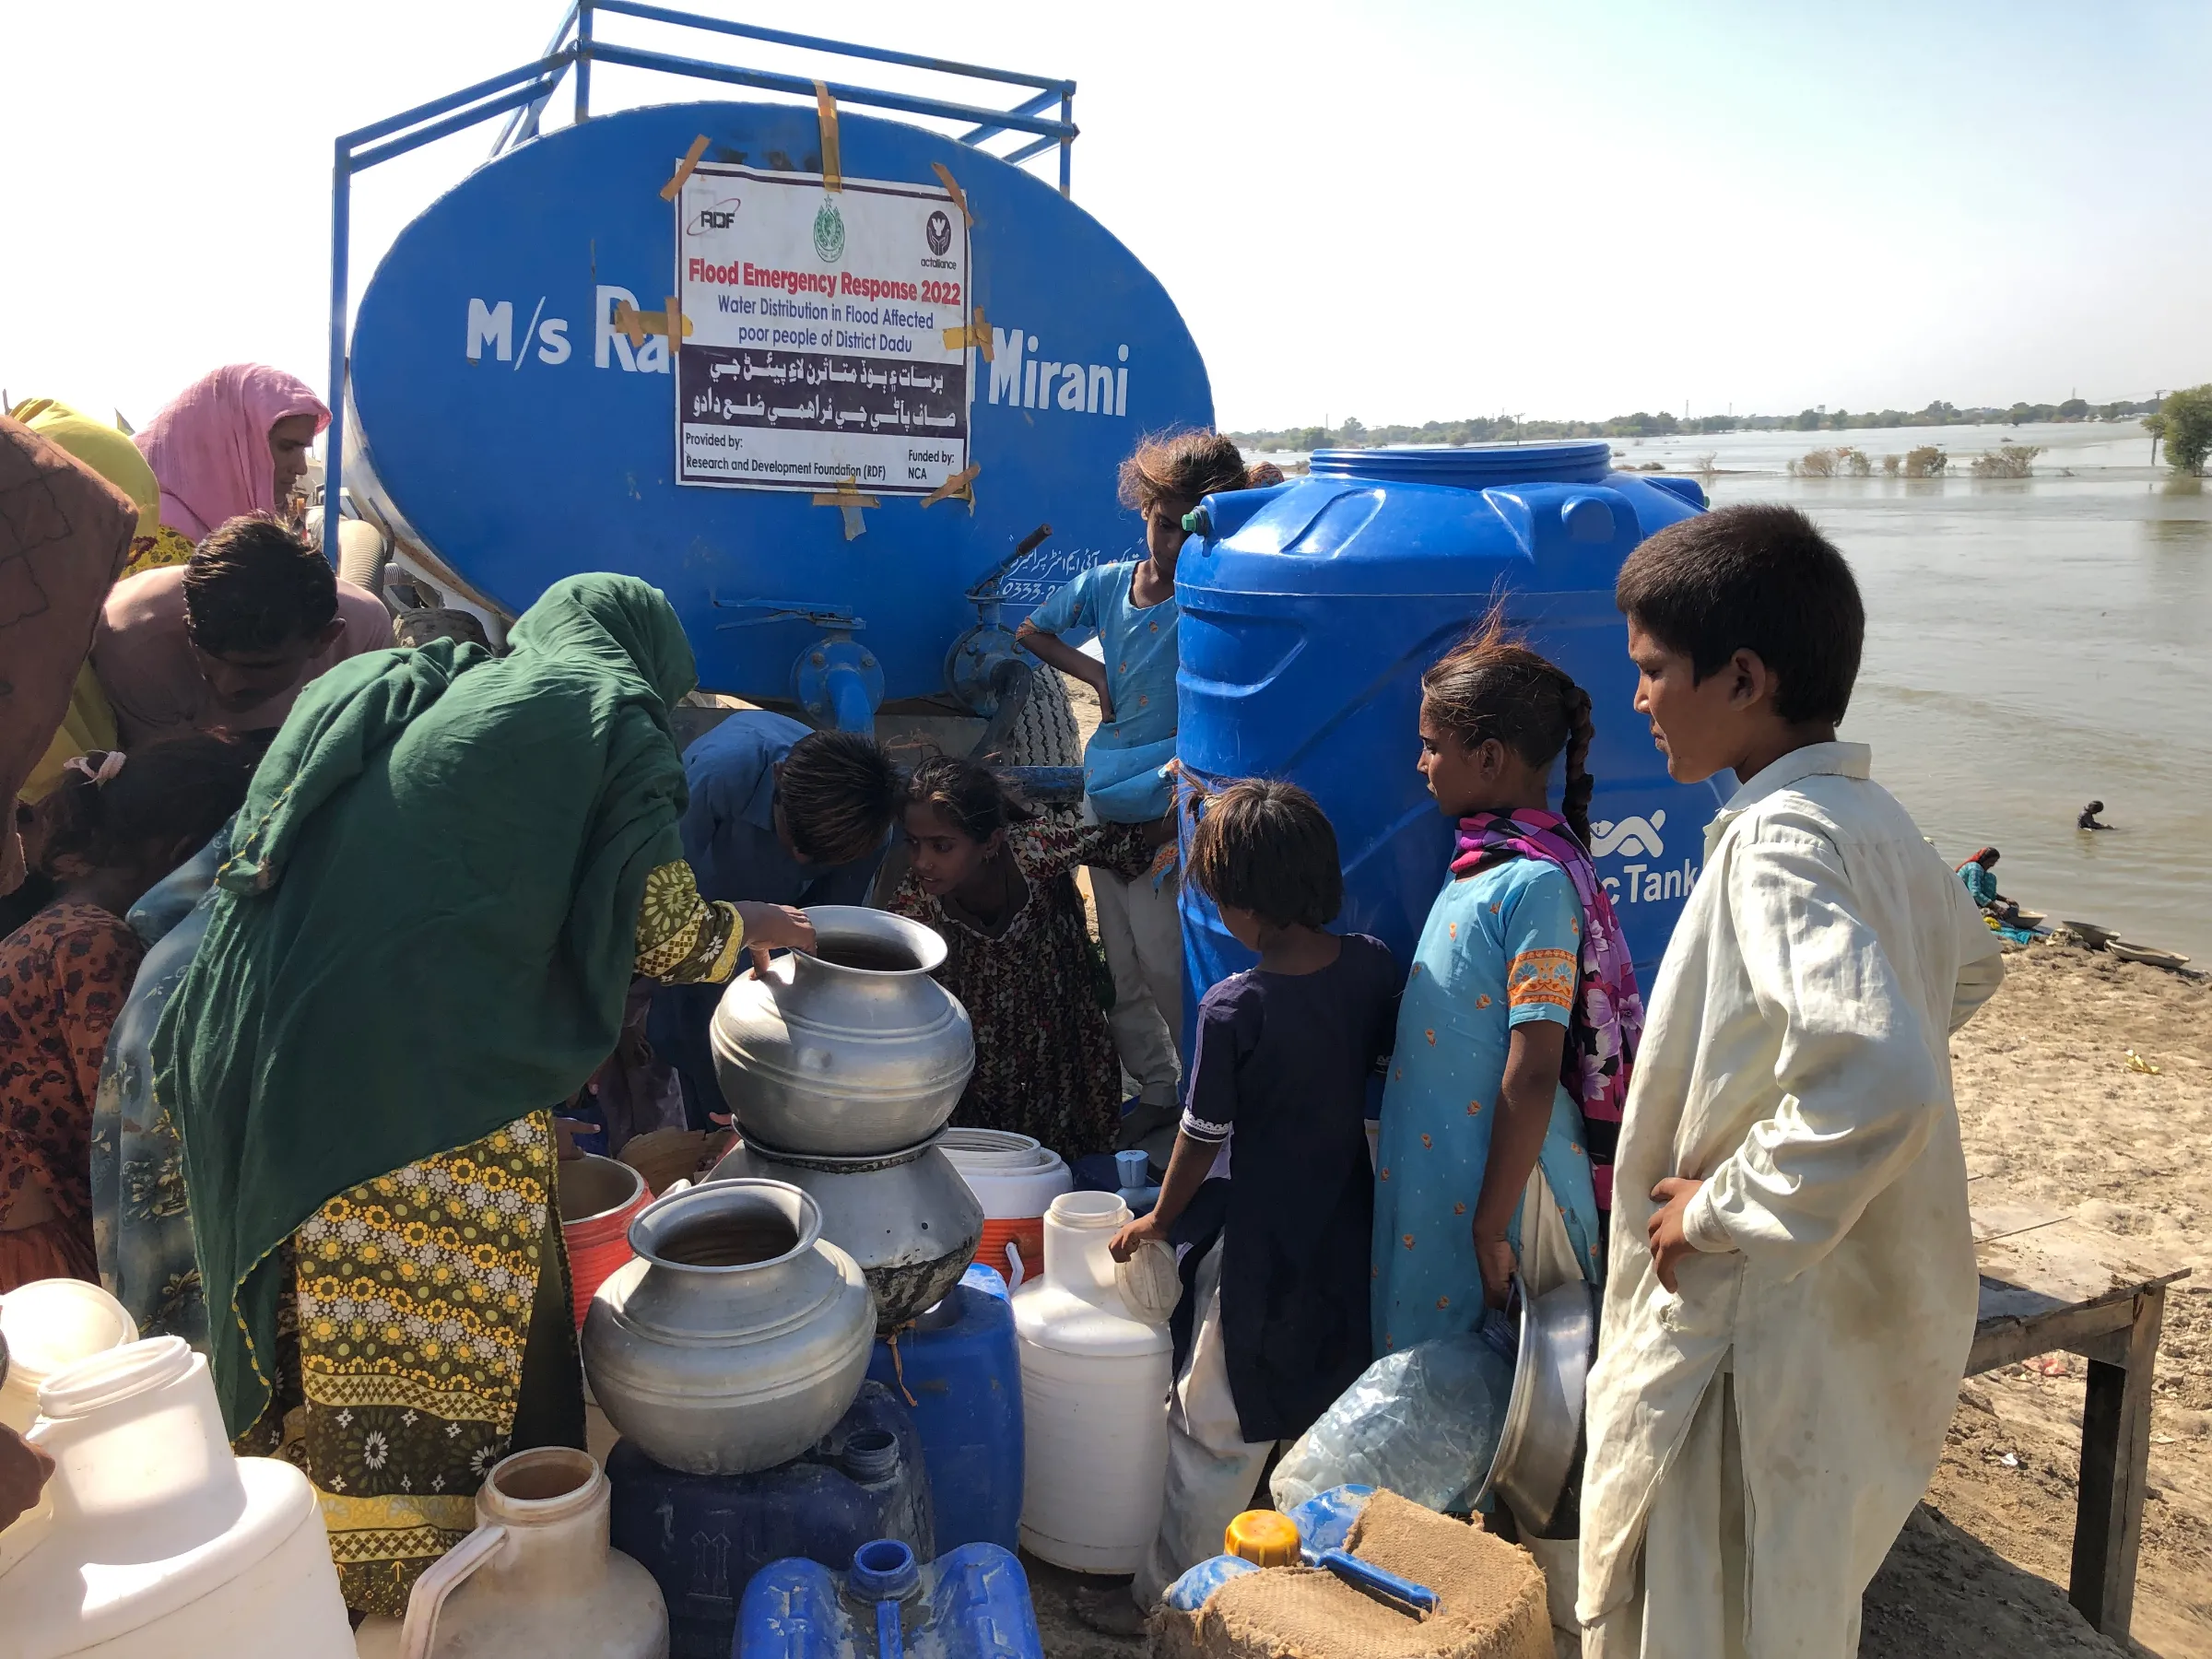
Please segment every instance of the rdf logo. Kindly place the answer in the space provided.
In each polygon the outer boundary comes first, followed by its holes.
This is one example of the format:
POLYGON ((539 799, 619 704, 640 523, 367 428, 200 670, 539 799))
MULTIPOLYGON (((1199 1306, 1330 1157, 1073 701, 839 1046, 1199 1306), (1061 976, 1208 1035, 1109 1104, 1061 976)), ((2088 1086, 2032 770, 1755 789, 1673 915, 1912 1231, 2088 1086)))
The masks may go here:
POLYGON ((687 234, 694 236, 732 228, 741 203, 740 197, 729 197, 717 202, 695 214, 687 229, 687 234))

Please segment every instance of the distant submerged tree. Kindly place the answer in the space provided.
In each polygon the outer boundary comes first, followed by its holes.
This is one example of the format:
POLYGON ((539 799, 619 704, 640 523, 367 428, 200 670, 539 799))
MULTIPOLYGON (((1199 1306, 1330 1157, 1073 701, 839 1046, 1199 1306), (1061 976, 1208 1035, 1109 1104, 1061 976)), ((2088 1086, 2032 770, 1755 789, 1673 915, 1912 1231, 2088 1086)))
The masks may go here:
POLYGON ((2144 422, 2148 428, 2154 418, 2162 424, 2153 431, 2154 440, 2162 435, 2166 443, 2169 464, 2174 471, 2202 476, 2208 456, 2212 456, 2212 382, 2168 394, 2158 414, 2144 422))

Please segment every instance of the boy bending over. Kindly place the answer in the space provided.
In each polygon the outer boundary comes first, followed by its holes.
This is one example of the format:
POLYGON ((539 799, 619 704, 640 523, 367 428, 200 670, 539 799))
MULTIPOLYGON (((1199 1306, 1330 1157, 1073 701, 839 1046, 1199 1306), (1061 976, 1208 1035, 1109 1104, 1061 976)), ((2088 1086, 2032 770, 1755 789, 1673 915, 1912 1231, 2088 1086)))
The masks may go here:
POLYGON ((1586 1654, 1603 1659, 1855 1654, 1862 1594, 1936 1466, 1975 1324, 1978 1282, 1947 1039, 2001 982, 1997 943, 1906 811, 1870 778, 1867 747, 1835 741, 1860 662, 1865 614, 1850 566, 1800 512, 1745 505, 1678 523, 1645 542, 1622 567, 1617 592, 1640 680, 1636 701, 1677 782, 1733 773, 1741 785, 1706 832, 1706 862, 1659 971, 1620 1138, 1601 1348, 1591 1380, 1579 1603, 1586 1654))

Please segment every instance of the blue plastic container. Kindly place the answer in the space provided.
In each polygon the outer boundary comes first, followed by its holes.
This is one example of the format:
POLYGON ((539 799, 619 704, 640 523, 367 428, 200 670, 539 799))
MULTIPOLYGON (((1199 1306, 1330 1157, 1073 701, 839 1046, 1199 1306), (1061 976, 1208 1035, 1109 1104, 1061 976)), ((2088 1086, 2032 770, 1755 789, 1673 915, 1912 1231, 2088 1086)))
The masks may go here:
POLYGON ((730 1659, 900 1659, 909 1652, 934 1659, 1042 1659, 1043 1651, 1026 1575, 1014 1553, 990 1543, 963 1546, 924 1567, 902 1543, 882 1539, 861 1547, 847 1572, 835 1572, 813 1560, 779 1560, 757 1575, 744 1596, 738 1641, 730 1659))
MULTIPOLYGON (((1417 771, 1419 676, 1502 595, 1510 620, 1590 692, 1596 735, 1587 764, 1595 780, 1592 854, 1620 916, 1646 991, 1702 858, 1702 830, 1721 798, 1712 786, 1674 784, 1632 701, 1636 679, 1612 590, 1622 560, 1641 539, 1705 505, 1694 481, 1610 473, 1607 444, 1590 442, 1486 448, 1318 452, 1309 476, 1283 486, 1210 498, 1178 568, 1181 637, 1179 759, 1202 782, 1256 773, 1296 782, 1313 794, 1335 825, 1347 879, 1340 927, 1381 937, 1405 967, 1444 877, 1453 837, 1417 771)), ((1255 960, 1223 928, 1212 905, 1186 885, 1182 898, 1190 1018, 1204 990, 1255 960)))
MULTIPOLYGON (((859 537, 807 488, 713 488, 676 484, 677 403, 664 335, 627 338, 613 322, 621 307, 659 316, 675 287, 680 211, 660 191, 700 137, 704 163, 802 174, 819 169, 820 125, 814 105, 712 100, 626 110, 545 134, 477 170, 400 231, 362 295, 353 332, 346 482, 356 497, 497 606, 519 612, 560 576, 600 569, 639 574, 665 591, 682 618, 705 688, 772 702, 794 700, 794 677, 830 639, 858 645, 879 700, 951 699, 1004 637, 961 657, 979 612, 966 596, 1041 523, 1053 533, 1004 586, 1006 629, 1072 575, 1142 544, 1141 522, 1116 502, 1116 466, 1146 431, 1212 422, 1211 389, 1195 345, 1162 285, 1106 229, 1041 179, 940 133, 847 110, 838 118, 845 198, 872 180, 938 192, 938 168, 957 182, 968 206, 969 293, 929 309, 931 328, 987 323, 993 352, 966 351, 966 429, 974 500, 925 505, 902 477, 876 484, 859 537)), ((758 211, 754 187, 732 182, 732 210, 758 211)), ((812 276, 835 271, 806 253, 812 276)))
POLYGON ((741 1599, 752 1577, 771 1561, 800 1556, 842 1567, 871 1539, 897 1539, 925 1559, 935 1553, 931 1504, 920 1436, 912 1415, 890 1390, 865 1382, 853 1406, 815 1449, 777 1469, 734 1477, 689 1476, 656 1465, 628 1441, 618 1441, 606 1461, 611 1493, 610 1542, 649 1569, 660 1585, 669 1612, 672 1659, 723 1659, 730 1653, 741 1599))
MULTIPOLYGON (((1299 1533, 1302 1552, 1310 1559, 1344 1550, 1350 1529, 1375 1488, 1354 1484, 1329 1488, 1287 1512, 1299 1533)), ((1196 1564, 1177 1579, 1165 1594, 1166 1606, 1194 1614, 1214 1591, 1230 1579, 1261 1570, 1254 1562, 1225 1552, 1196 1564)))
POLYGON ((878 1340, 867 1373, 872 1380, 910 1397, 930 1487, 936 1544, 941 1550, 985 1541, 1009 1548, 1017 1547, 1023 1480, 1023 1417, 1015 1326, 1005 1280, 989 1266, 971 1265, 953 1290, 894 1341, 878 1340))

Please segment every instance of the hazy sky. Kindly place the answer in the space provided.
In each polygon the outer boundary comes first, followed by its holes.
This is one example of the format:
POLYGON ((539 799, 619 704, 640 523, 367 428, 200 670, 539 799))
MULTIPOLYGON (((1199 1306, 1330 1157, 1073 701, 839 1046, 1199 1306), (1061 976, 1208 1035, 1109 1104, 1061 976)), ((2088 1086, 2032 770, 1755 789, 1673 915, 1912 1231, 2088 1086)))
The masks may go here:
MULTIPOLYGON (((1602 417, 1633 409, 1758 410, 2130 397, 2212 378, 2212 226, 2204 90, 2212 84, 2212 4, 883 4, 793 8, 698 0, 702 9, 1077 79, 1076 198, 1149 264, 1179 302, 1207 359, 1225 427, 1493 414, 1602 417)), ((182 384, 219 361, 258 358, 324 382, 331 136, 534 56, 559 18, 553 0, 359 0, 348 6, 242 0, 46 6, 0 0, 0 108, 12 159, 0 200, 0 385, 146 418, 182 384)), ((490 127, 376 171, 357 194, 355 297, 395 229, 485 155, 490 127)), ((692 84, 600 69, 594 108, 704 96, 692 84)), ((818 59, 713 40, 753 64, 820 73, 818 59)), ((607 19, 603 34, 659 45, 653 28, 607 19)), ((832 78, 913 85, 915 76, 843 69, 832 78)))

